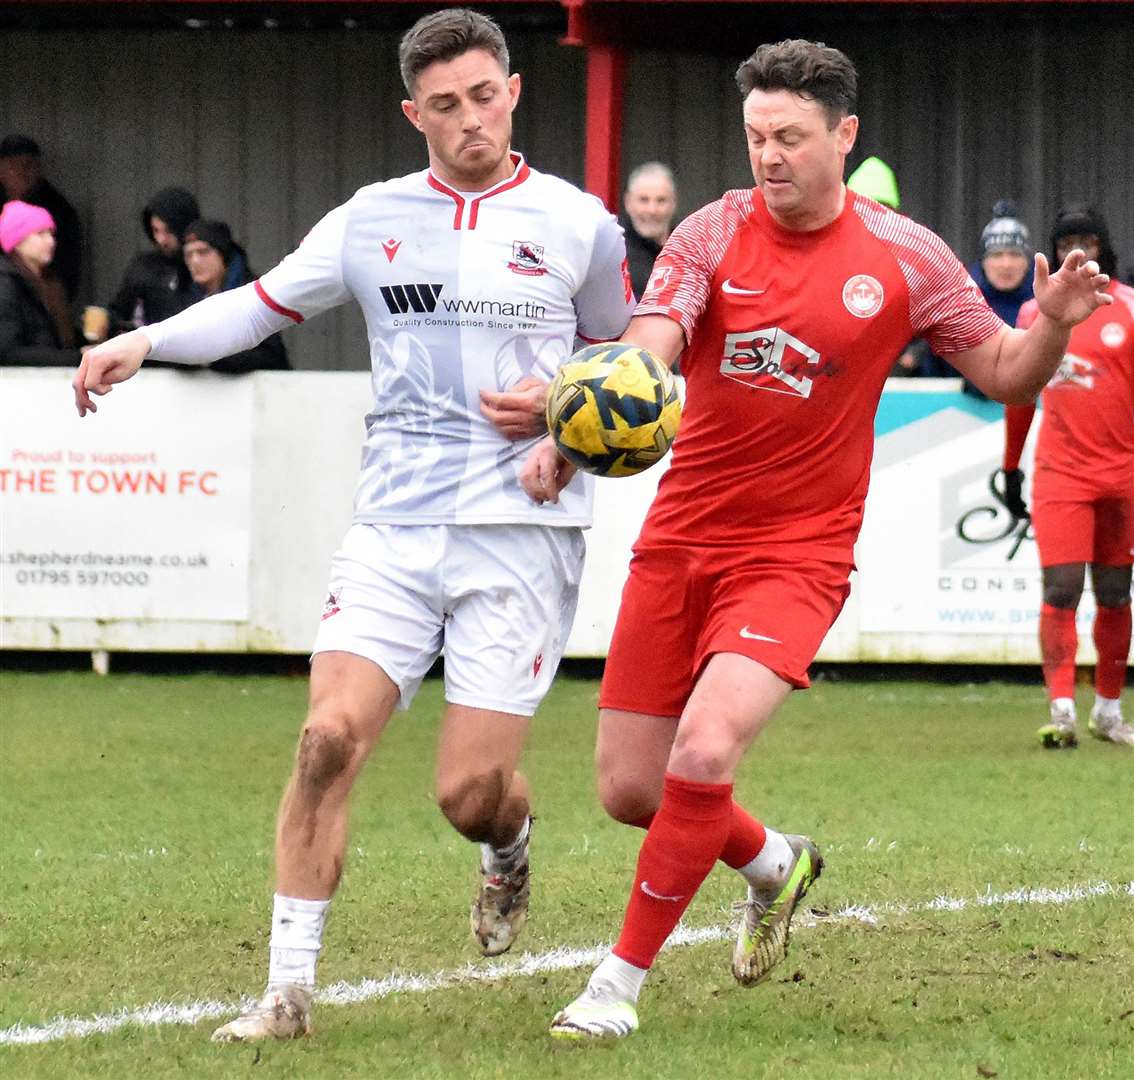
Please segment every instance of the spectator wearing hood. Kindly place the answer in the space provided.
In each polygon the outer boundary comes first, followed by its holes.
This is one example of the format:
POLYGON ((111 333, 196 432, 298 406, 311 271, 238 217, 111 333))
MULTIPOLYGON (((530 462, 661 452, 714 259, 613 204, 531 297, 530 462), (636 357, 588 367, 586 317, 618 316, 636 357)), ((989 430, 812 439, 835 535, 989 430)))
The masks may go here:
POLYGON ((142 211, 142 227, 155 249, 138 253, 127 267, 121 285, 108 306, 118 332, 163 320, 179 312, 194 302, 189 274, 182 257, 182 244, 186 227, 201 216, 196 198, 186 189, 172 187, 160 191, 152 197, 142 211))
POLYGON ((47 280, 56 279, 61 285, 68 303, 75 300, 81 281, 83 246, 82 231, 78 214, 70 203, 43 175, 40 146, 28 135, 10 134, 0 141, 0 204, 10 201, 20 201, 43 208, 49 213, 54 223, 55 253, 48 270, 47 280))
POLYGON ((76 366, 80 359, 80 350, 76 347, 76 332, 60 290, 47 287, 48 273, 56 249, 55 222, 50 213, 42 207, 19 200, 10 200, 0 211, 0 366, 76 366))
POLYGON ((883 160, 875 156, 869 156, 847 178, 846 185, 848 189, 872 199, 897 212, 900 206, 900 196, 896 177, 891 167, 883 160))
MULTIPOLYGON (((225 222, 201 219, 190 224, 184 233, 183 256, 191 279, 190 292, 193 303, 214 294, 237 288, 254 280, 244 249, 234 240, 229 226, 225 222)), ((209 365, 211 370, 234 374, 257 370, 285 370, 290 367, 281 334, 276 333, 253 348, 218 360, 209 365)))

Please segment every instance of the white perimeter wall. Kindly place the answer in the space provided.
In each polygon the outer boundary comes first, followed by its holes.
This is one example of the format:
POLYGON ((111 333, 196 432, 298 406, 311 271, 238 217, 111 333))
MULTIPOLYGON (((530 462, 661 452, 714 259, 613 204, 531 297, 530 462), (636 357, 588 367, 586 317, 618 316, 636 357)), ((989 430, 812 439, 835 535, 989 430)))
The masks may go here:
MULTIPOLYGON (((9 649, 307 652, 324 598, 330 557, 349 523, 363 424, 371 394, 368 372, 258 373, 238 381, 206 373, 148 372, 103 400, 98 416, 78 421, 70 404, 69 371, 6 369, 0 374, 0 470, 8 469, 2 490, 3 594, 0 598, 2 646, 9 649), (222 438, 217 425, 240 424, 242 408, 251 428, 251 478, 241 481, 243 462, 233 462, 236 516, 247 505, 247 519, 236 528, 232 571, 245 580, 241 618, 165 617, 158 602, 148 616, 60 615, 62 592, 44 586, 42 610, 27 611, 27 593, 16 589, 11 553, 31 527, 44 533, 44 549, 82 550, 97 520, 130 533, 134 549, 169 526, 169 499, 156 501, 139 520, 137 497, 61 498, 59 477, 55 492, 17 490, 14 473, 31 452, 47 455, 114 432, 128 444, 145 427, 157 443, 170 440, 163 462, 173 473, 198 450, 222 438), (16 421, 35 405, 34 435, 16 421), (220 406, 244 398, 235 419, 220 406), (220 421, 206 403, 216 400, 220 421), (238 542, 246 523, 247 543, 238 542)), ((1009 543, 964 544, 955 537, 955 511, 986 502, 985 482, 997 462, 1003 427, 995 413, 973 417, 952 383, 895 383, 883 400, 911 414, 880 435, 872 492, 852 596, 818 656, 824 660, 968 661, 976 663, 1037 662, 1038 568, 1030 539, 1009 558, 1009 543)), ((567 655, 600 658, 607 650, 632 543, 661 473, 659 469, 635 478, 600 481, 579 610, 567 655)), ((197 519, 191 514, 179 528, 194 551, 197 519)), ((1093 661, 1088 634, 1081 630, 1081 662, 1093 661)), ((210 574, 193 579, 207 590, 210 574)))

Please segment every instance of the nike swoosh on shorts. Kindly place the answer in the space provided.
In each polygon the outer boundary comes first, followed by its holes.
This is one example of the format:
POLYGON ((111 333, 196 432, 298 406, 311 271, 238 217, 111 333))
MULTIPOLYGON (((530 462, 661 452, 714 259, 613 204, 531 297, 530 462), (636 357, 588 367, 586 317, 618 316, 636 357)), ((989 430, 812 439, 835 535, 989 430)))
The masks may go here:
POLYGON ((750 632, 746 626, 739 630, 739 635, 744 638, 752 640, 769 642, 770 643, 782 644, 782 640, 756 633, 750 632))

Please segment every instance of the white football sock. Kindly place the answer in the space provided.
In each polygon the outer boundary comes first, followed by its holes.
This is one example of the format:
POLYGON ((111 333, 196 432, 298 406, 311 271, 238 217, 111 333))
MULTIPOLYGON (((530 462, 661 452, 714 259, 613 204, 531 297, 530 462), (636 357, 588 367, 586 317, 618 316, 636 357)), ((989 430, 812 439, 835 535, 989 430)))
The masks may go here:
POLYGON ((300 899, 274 894, 268 987, 272 988, 283 984, 297 984, 310 989, 314 987, 317 960, 330 901, 300 899))
POLYGON ((1076 712, 1074 699, 1067 697, 1059 697, 1051 700, 1051 707, 1053 711, 1069 712, 1073 718, 1076 712))
POLYGON ((760 851, 752 861, 738 870, 755 890, 763 890, 782 883, 786 878, 795 856, 784 835, 766 827, 766 840, 760 851))
POLYGON ((588 987, 600 983, 612 989, 620 1000, 636 1003, 644 980, 649 970, 640 968, 622 959, 611 951, 590 976, 588 987))
POLYGON ((527 842, 530 832, 531 817, 527 817, 524 822, 515 840, 503 848, 495 849, 489 844, 481 844, 482 865, 486 873, 493 874, 506 873, 513 869, 527 842))
POLYGON ((1120 698, 1110 699, 1096 694, 1093 710, 1094 714, 1100 714, 1104 716, 1112 716, 1121 715, 1121 709, 1120 698))

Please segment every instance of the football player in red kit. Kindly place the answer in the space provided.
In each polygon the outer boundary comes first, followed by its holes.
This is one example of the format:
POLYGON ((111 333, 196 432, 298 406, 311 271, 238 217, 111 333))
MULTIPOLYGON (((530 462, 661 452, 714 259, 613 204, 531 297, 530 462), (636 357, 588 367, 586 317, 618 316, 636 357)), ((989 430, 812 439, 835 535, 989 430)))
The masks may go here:
MULTIPOLYGON (((1096 606, 1093 633, 1098 659, 1095 676, 1096 697, 1087 726, 1093 736, 1116 744, 1134 745, 1134 729, 1122 716, 1120 702, 1131 645, 1131 568, 1134 561, 1134 289, 1115 280, 1107 288, 1115 303, 1098 309, 1073 330, 1061 365, 1043 392, 1043 419, 1036 447, 1031 516, 1043 572, 1040 641, 1045 682, 1050 700, 1050 719, 1038 731, 1043 744, 1052 749, 1077 745, 1074 687, 1077 645, 1076 615, 1089 565, 1096 606)), ((1077 247, 1113 278, 1117 263, 1104 218, 1089 207, 1067 207, 1057 215, 1051 238, 1052 255, 1058 260, 1077 247)), ((1009 496, 1015 495, 1016 511, 1022 510, 1020 458, 1035 411, 1034 404, 1007 408, 1004 468, 1009 496)), ((1039 315, 1034 300, 1022 307, 1017 325, 1029 327, 1039 315)))
MULTIPOLYGON (((622 340, 647 348, 670 364, 680 355, 688 393, 672 460, 636 544, 601 690, 597 761, 601 799, 612 817, 647 829, 621 933, 581 995, 553 1018, 552 1035, 579 1038, 627 1035, 638 1027, 637 995, 655 956, 718 858, 744 875, 748 894, 731 967, 741 984, 761 983, 786 953, 790 917, 823 865, 813 840, 768 829, 733 801, 733 778, 746 749, 793 688, 807 687, 807 668, 845 600, 870 472, 874 416, 887 374, 906 342, 921 335, 992 398, 1032 401, 1059 365, 1072 326, 1112 299, 1096 264, 1077 251, 1052 275, 1042 254, 1036 260, 1037 319, 1027 331, 1010 329, 996 316, 946 244, 925 228, 843 186, 844 163, 857 137, 857 74, 845 54, 820 44, 796 40, 764 45, 737 71, 754 188, 729 193, 682 222, 659 255, 647 289, 622 340)), ((548 439, 528 458, 520 479, 534 501, 553 500, 571 472, 548 439)))

